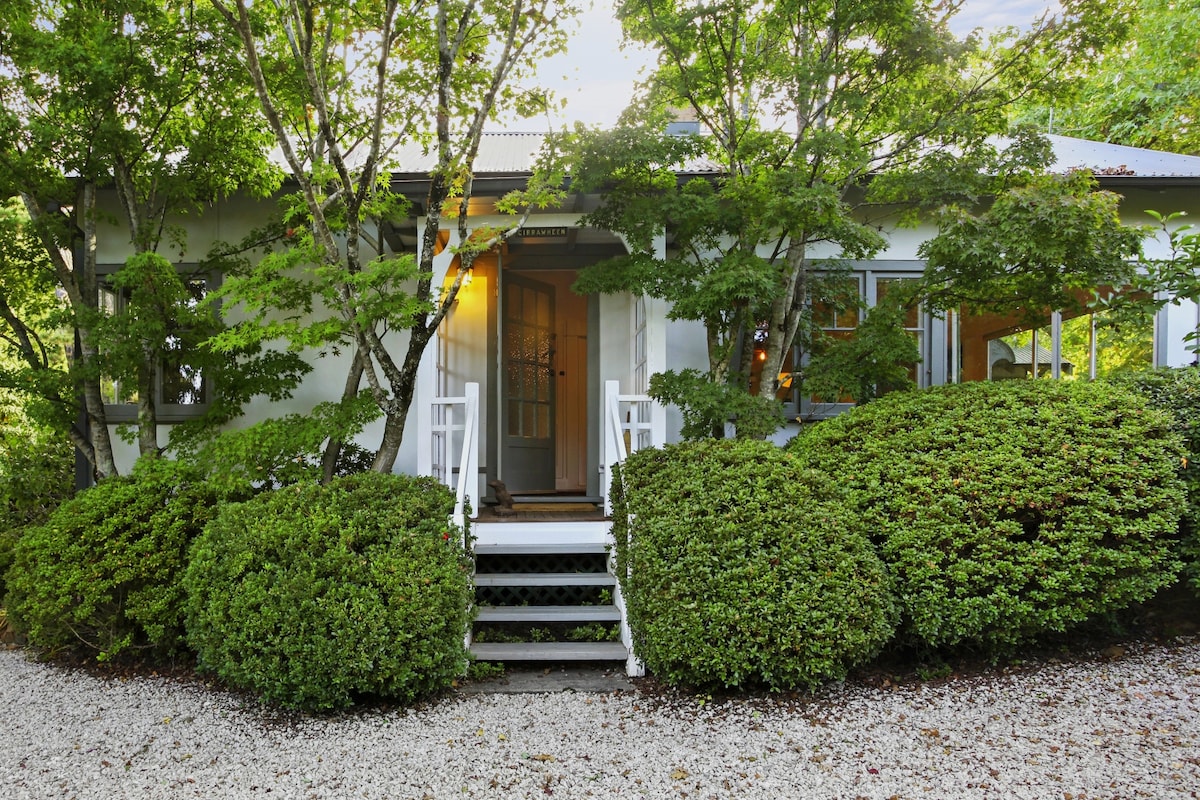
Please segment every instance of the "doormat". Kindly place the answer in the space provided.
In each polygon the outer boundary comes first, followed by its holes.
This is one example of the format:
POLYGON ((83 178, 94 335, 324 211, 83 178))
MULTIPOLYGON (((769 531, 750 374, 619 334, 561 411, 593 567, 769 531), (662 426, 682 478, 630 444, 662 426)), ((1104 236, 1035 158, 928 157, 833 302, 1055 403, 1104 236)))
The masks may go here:
POLYGON ((567 512, 598 511, 597 507, 594 503, 582 502, 577 503, 551 502, 538 503, 530 502, 515 502, 512 507, 514 511, 521 512, 567 512))

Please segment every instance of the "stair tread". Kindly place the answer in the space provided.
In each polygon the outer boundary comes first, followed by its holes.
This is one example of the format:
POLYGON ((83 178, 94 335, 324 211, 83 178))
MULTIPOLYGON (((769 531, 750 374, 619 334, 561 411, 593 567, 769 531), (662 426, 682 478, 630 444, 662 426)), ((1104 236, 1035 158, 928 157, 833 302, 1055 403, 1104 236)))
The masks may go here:
POLYGON ((534 605, 532 606, 482 606, 478 608, 477 622, 586 622, 604 621, 613 622, 620 620, 620 612, 614 605, 583 606, 579 605, 534 605))
POLYGON ((625 646, 618 642, 553 642, 551 643, 475 643, 471 645, 471 653, 479 660, 500 661, 624 660, 629 656, 625 646))
POLYGON ((617 582, 611 574, 602 572, 592 573, 488 573, 475 575, 475 585, 484 587, 503 586, 613 586, 617 582))
POLYGON ((555 555, 562 554, 566 555, 583 554, 608 554, 608 545, 601 543, 585 543, 511 544, 477 544, 474 549, 475 556, 504 555, 555 555))

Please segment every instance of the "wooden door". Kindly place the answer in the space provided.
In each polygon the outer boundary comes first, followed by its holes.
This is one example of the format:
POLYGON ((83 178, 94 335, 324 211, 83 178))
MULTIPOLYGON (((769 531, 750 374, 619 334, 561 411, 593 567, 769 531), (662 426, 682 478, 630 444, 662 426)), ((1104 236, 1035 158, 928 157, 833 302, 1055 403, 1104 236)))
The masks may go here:
POLYGON ((551 491, 555 490, 555 365, 556 347, 555 324, 555 286, 523 276, 509 273, 504 276, 503 304, 502 357, 502 477, 510 492, 551 491))

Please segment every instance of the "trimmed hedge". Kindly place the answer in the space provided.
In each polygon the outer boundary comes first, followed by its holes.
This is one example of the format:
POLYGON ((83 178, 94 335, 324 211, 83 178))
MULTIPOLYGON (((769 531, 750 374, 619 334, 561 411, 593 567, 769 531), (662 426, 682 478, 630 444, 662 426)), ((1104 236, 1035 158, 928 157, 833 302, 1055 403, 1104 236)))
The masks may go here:
POLYGON ((58 508, 44 525, 28 529, 14 544, 14 562, 7 575, 7 607, 13 626, 26 634, 30 643, 41 648, 94 651, 102 661, 134 650, 151 659, 171 657, 183 647, 183 590, 181 581, 190 544, 214 515, 223 497, 170 462, 152 459, 140 462, 132 476, 111 478, 78 494, 58 508))
POLYGON ((850 489, 850 508, 867 526, 892 574, 904 611, 903 630, 906 638, 931 646, 980 645, 992 650, 1006 650, 1046 632, 1066 630, 1088 619, 1146 599, 1175 580, 1179 567, 1173 544, 1185 494, 1176 473, 1181 451, 1169 415, 1150 409, 1138 395, 1100 382, 1012 381, 943 387, 888 396, 810 429, 788 445, 799 460, 850 489))
POLYGON ((27 528, 44 524, 55 509, 72 496, 74 489, 74 451, 68 442, 43 430, 31 427, 18 426, 4 429, 0 436, 0 605, 6 593, 5 576, 12 563, 16 544, 27 528))
POLYGON ((1146 397, 1152 407, 1170 412, 1174 418, 1174 428, 1183 438, 1186 456, 1179 464, 1179 473, 1185 485, 1188 497, 1186 510, 1181 520, 1181 542, 1185 573, 1193 590, 1200 594, 1200 368, 1194 366, 1123 373, 1110 379, 1117 385, 1133 389, 1146 397))
POLYGON ((772 444, 749 440, 705 440, 638 452, 627 460, 613 484, 618 568, 636 650, 653 673, 670 684, 698 687, 734 687, 764 685, 773 689, 808 687, 844 676, 850 667, 874 657, 893 635, 897 611, 885 569, 864 536, 860 519, 849 511, 835 484, 817 473, 798 468, 797 461, 772 444))
POLYGON ((225 508, 195 543, 186 575, 188 641, 198 654, 199 666, 278 705, 309 710, 343 709, 363 694, 405 701, 447 687, 468 666, 464 644, 471 594, 461 532, 449 525, 454 496, 434 479, 366 473, 338 479, 326 486, 295 484, 225 508))

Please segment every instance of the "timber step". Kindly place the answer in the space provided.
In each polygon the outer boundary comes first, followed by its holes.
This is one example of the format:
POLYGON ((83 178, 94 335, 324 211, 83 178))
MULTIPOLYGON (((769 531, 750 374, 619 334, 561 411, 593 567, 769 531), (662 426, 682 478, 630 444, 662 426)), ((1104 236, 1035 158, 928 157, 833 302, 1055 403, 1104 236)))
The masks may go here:
POLYGON ((620 613, 614 605, 587 606, 573 605, 571 606, 483 606, 478 608, 476 622, 483 623, 510 622, 527 624, 542 623, 560 624, 565 623, 610 622, 620 622, 620 613))
POLYGON ((524 556, 585 555, 606 555, 608 551, 608 545, 601 543, 588 543, 545 544, 476 544, 474 549, 476 557, 485 557, 509 555, 524 556))
POLYGON ((524 573, 475 574, 475 587, 510 587, 519 586, 523 587, 602 586, 608 587, 615 586, 616 581, 612 574, 593 572, 553 573, 543 573, 528 572, 524 573))
POLYGON ((624 660, 629 656, 625 646, 618 642, 523 642, 519 643, 472 643, 471 651, 477 660, 510 662, 521 661, 545 661, 549 662, 570 661, 601 661, 624 660))
MULTIPOLYGON (((609 550, 603 531, 576 523, 549 528, 542 524, 511 526, 498 541, 484 541, 475 543, 475 603, 478 611, 472 627, 471 654, 479 661, 522 662, 603 661, 628 659, 628 649, 618 641, 622 615, 613 600, 618 583, 609 570, 609 550)), ((482 531, 489 537, 496 536, 496 528, 482 531)))

